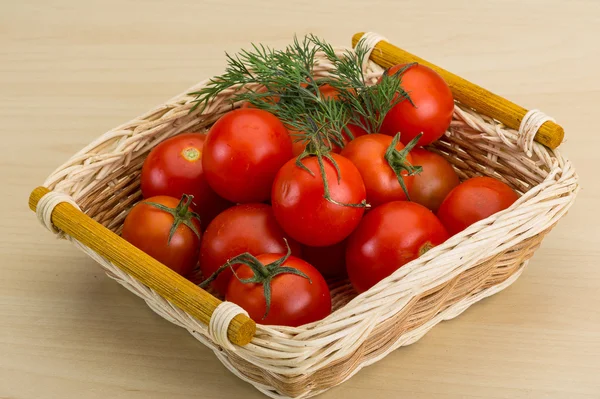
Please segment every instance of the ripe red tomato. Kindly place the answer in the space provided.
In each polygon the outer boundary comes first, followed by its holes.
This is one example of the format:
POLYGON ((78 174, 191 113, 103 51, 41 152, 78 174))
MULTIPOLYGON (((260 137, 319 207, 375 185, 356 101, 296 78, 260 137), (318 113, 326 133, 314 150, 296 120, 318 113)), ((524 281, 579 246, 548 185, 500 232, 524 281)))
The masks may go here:
POLYGON ((471 225, 511 206, 518 198, 517 193, 510 187, 506 184, 496 179, 489 177, 474 177, 463 182, 453 189, 447 196, 442 203, 437 213, 438 216, 450 234, 454 235, 462 231, 471 225))
MULTIPOLYGON (((389 136, 380 134, 371 134, 359 137, 349 143, 342 151, 341 155, 349 159, 358 169, 365 183, 367 194, 367 202, 375 207, 384 203, 397 200, 407 200, 406 195, 399 182, 397 176, 385 158, 386 152, 392 143, 393 138, 389 136)), ((412 187, 414 176, 409 176, 407 171, 403 170, 401 174, 404 182, 408 190, 412 187)), ((407 153, 404 161, 409 164, 414 163, 411 154, 407 153)), ((404 145, 398 142, 395 148, 399 151, 404 150, 404 145)))
MULTIPOLYGON (((202 274, 205 279, 209 277, 231 258, 245 252, 255 255, 267 253, 279 253, 286 252, 287 248, 284 239, 286 238, 294 255, 300 256, 301 252, 300 245, 286 235, 276 221, 271 206, 260 203, 238 205, 228 209, 216 217, 204 233, 200 249, 200 267, 202 274)), ((231 270, 227 269, 219 275, 212 285, 220 294, 225 294, 227 285, 232 275, 231 270)))
POLYGON ((324 170, 330 193, 332 199, 340 203, 336 204, 324 198, 324 187, 319 168, 317 157, 307 157, 302 160, 303 165, 310 170, 312 174, 296 165, 296 159, 289 160, 277 174, 273 185, 271 202, 276 219, 284 230, 293 238, 306 245, 315 246, 327 246, 335 244, 346 238, 357 226, 364 212, 364 207, 341 205, 341 204, 359 204, 366 199, 366 192, 364 184, 359 172, 349 160, 337 154, 330 154, 340 169, 339 182, 337 172, 330 160, 323 158, 324 170))
POLYGON ((178 273, 185 276, 190 273, 197 263, 198 252, 200 247, 200 232, 201 227, 198 218, 189 207, 189 199, 184 198, 180 201, 176 198, 165 196, 155 196, 140 202, 131 209, 124 222, 122 232, 122 237, 133 245, 178 273), (170 232, 175 223, 177 226, 170 238, 170 232), (189 226, 194 226, 195 231, 189 226))
POLYGON ((348 240, 346 252, 346 265, 350 281, 355 289, 360 293, 364 292, 405 264, 421 255, 433 247, 442 243, 448 238, 448 234, 442 224, 432 212, 421 205, 406 201, 395 201, 380 206, 367 213, 358 227, 348 240))
MULTIPOLYGON (((265 317, 267 311, 263 283, 242 283, 236 278, 231 279, 227 288, 226 300, 235 303, 247 311, 250 317, 258 323, 266 325, 278 325, 295 327, 323 319, 331 313, 331 298, 329 290, 324 278, 312 265, 291 255, 280 267, 293 268, 303 273, 309 278, 289 273, 276 274, 271 280, 271 296, 270 309, 265 317)), ((248 265, 241 265, 235 270, 239 279, 248 279, 254 277, 254 272, 248 265)), ((283 254, 264 254, 256 257, 265 267, 280 259, 283 254)))
POLYGON ((143 197, 147 198, 160 195, 164 195, 179 198, 184 194, 192 195, 194 207, 200 216, 202 226, 206 227, 215 216, 233 204, 217 195, 207 183, 202 166, 202 160, 203 146, 207 135, 196 133, 187 133, 170 138, 157 145, 149 154, 144 162, 141 173, 141 188, 143 197))
MULTIPOLYGON (((364 129, 357 125, 352 124, 348 124, 347 127, 352 135, 351 139, 347 132, 343 131, 343 142, 345 146, 352 140, 358 137, 368 134, 364 129)), ((292 138, 293 142, 293 156, 296 157, 301 154, 305 149, 308 141, 298 141, 298 137, 293 134, 294 130, 290 130, 290 134, 292 138)), ((337 144, 333 144, 331 151, 338 154, 343 150, 337 144)))
MULTIPOLYGON (((454 109, 454 103, 451 90, 441 76, 431 69, 425 66, 415 64, 407 69, 401 76, 403 89, 408 93, 414 105, 409 101, 403 101, 394 106, 385 117, 380 132, 393 136, 400 132, 402 141, 405 145, 422 132, 423 136, 419 140, 418 145, 424 146, 440 138, 449 127, 454 109)), ((392 75, 406 65, 398 65, 389 69, 388 74, 392 75)))
POLYGON ((253 108, 246 108, 232 111, 221 117, 211 128, 205 143, 202 164, 209 185, 221 196, 233 202, 243 203, 264 201, 269 198, 274 177, 283 164, 292 158, 292 142, 287 130, 281 121, 268 112, 253 108))
POLYGON ((302 258, 317 269, 325 278, 342 278, 346 276, 345 258, 346 240, 344 240, 336 244, 325 247, 314 247, 303 245, 302 248, 302 258))
POLYGON ((414 177, 414 181, 409 192, 411 200, 425 206, 434 212, 436 212, 441 204, 450 191, 460 183, 459 178, 451 164, 445 158, 440 155, 421 148, 412 149, 411 153, 414 165, 418 165, 423 168, 422 172, 414 177))

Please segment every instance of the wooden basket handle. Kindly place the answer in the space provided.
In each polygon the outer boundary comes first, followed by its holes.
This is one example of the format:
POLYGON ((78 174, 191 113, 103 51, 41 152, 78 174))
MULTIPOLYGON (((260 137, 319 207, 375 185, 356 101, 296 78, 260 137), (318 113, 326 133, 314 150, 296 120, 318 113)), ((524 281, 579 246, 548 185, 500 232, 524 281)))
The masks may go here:
MULTIPOLYGON (((429 62, 403 50, 385 41, 380 41, 375 47, 370 57, 371 60, 385 68, 400 64, 416 62, 432 69, 439 73, 448 84, 456 100, 480 113, 495 119, 512 129, 519 130, 521 122, 528 111, 524 108, 514 103, 429 62)), ((547 121, 540 127, 533 140, 552 149, 558 148, 564 137, 564 128, 552 121, 547 121)), ((353 35, 352 42, 353 48, 363 36, 364 32, 353 35)))
MULTIPOLYGON (((184 311, 208 325, 215 310, 221 301, 137 248, 109 230, 85 214, 69 203, 62 202, 55 207, 52 213, 52 223, 59 229, 87 246, 113 263, 122 270, 155 291, 164 298, 184 311)), ((256 331, 256 325, 254 321, 244 314, 237 314, 230 323, 228 327, 227 336, 232 343, 242 346, 250 342, 256 331)), ((38 203, 42 197, 50 192, 46 187, 38 187, 31 194, 29 200, 29 207, 36 212, 38 203)))

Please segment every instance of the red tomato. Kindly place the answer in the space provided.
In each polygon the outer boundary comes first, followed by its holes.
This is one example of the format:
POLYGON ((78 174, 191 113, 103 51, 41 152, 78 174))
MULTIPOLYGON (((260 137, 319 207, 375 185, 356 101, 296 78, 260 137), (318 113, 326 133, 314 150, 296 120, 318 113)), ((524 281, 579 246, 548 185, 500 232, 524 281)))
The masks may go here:
MULTIPOLYGON (((263 283, 242 283, 236 278, 231 279, 227 288, 226 300, 235 303, 247 311, 250 317, 258 323, 266 325, 278 325, 295 327, 322 319, 331 313, 331 298, 329 290, 324 278, 313 266, 298 258, 291 256, 280 266, 297 269, 309 278, 289 273, 276 274, 270 281, 271 287, 271 298, 270 307, 266 316, 267 311, 263 283)), ((240 265, 235 271, 239 279, 253 278, 255 274, 248 265, 240 265)), ((264 254, 256 257, 265 267, 279 259, 284 255, 278 254, 264 254)))
MULTIPOLYGON (((255 255, 267 253, 279 253, 286 252, 287 248, 283 238, 287 239, 293 254, 300 256, 301 250, 299 244, 288 237, 277 223, 273 214, 272 208, 265 204, 257 203, 238 205, 228 209, 217 216, 204 232, 200 252, 200 267, 202 274, 205 279, 209 277, 231 258, 245 252, 255 255)), ((231 270, 227 269, 219 275, 212 285, 220 294, 224 294, 228 283, 232 275, 231 270)))
POLYGON ((360 204, 366 197, 365 187, 359 172, 349 160, 337 154, 330 154, 340 169, 340 178, 338 183, 338 175, 334 166, 328 159, 323 158, 325 174, 329 187, 331 198, 340 203, 339 205, 324 199, 324 187, 319 168, 317 157, 308 157, 301 160, 305 167, 312 171, 313 175, 296 165, 296 159, 289 160, 277 174, 273 185, 271 202, 276 219, 282 227, 291 237, 304 244, 312 246, 327 246, 335 244, 346 238, 357 226, 364 212, 364 207, 341 205, 342 204, 360 204))
POLYGON ((217 195, 210 187, 206 181, 202 166, 202 153, 206 135, 197 133, 187 133, 170 138, 162 142, 151 151, 144 162, 141 173, 141 188, 143 197, 147 198, 160 195, 164 195, 179 198, 184 194, 192 195, 194 207, 198 212, 203 226, 207 226, 215 216, 233 204, 217 195))
MULTIPOLYGON (((409 101, 403 101, 394 106, 385 117, 380 132, 393 136, 400 132, 402 141, 405 145, 422 132, 423 136, 419 140, 418 145, 424 146, 440 138, 448 128, 452 119, 454 104, 452 92, 441 76, 431 69, 422 65, 412 65, 401 75, 402 87, 409 95, 414 105, 409 101)), ((387 73, 391 75, 395 73, 406 65, 398 65, 391 68, 387 73)))
MULTIPOLYGON (((346 145, 355 138, 368 134, 364 129, 357 125, 349 124, 348 123, 347 127, 352 135, 352 138, 349 137, 347 132, 343 131, 343 141, 344 145, 346 145)), ((298 141, 298 137, 294 135, 294 131, 290 129, 290 134, 292 138, 293 142, 293 156, 296 157, 301 154, 305 150, 307 143, 306 141, 298 141)), ((335 153, 340 153, 343 149, 338 146, 339 145, 333 144, 331 151, 335 153)))
POLYGON ((197 217, 189 207, 189 199, 181 199, 165 196, 157 196, 146 199, 134 206, 128 214, 123 224, 122 237, 130 243, 181 275, 188 275, 196 265, 200 244, 200 235, 201 227, 197 217), (174 224, 178 224, 171 238, 170 233, 174 224), (190 226, 194 226, 195 232, 190 226))
MULTIPOLYGON (((349 159, 358 169, 365 183, 367 194, 367 202, 375 207, 384 203, 397 200, 407 200, 406 195, 399 182, 397 176, 385 158, 385 154, 392 142, 393 138, 389 136, 380 134, 371 134, 359 137, 349 143, 343 150, 341 155, 349 159)), ((408 190, 412 187, 414 176, 409 176, 407 171, 402 171, 403 180, 408 190)), ((414 161, 408 152, 405 158, 405 162, 410 165, 414 161)), ((399 151, 404 150, 404 145, 398 142, 395 148, 399 151)))
POLYGON ((443 201, 437 213, 438 216, 451 235, 454 235, 462 231, 471 225, 511 206, 519 197, 510 186, 496 179, 489 177, 474 177, 463 182, 453 189, 443 201))
POLYGON ((346 240, 333 245, 325 247, 320 247, 302 246, 302 259, 303 259, 315 267, 325 278, 341 278, 346 276, 345 258, 346 240))
POLYGON ((395 201, 380 206, 367 213, 358 227, 348 240, 346 252, 346 265, 350 281, 355 289, 360 293, 364 292, 405 264, 415 259, 433 247, 442 243, 448 238, 448 234, 442 224, 432 212, 421 205, 406 201, 395 201))
POLYGON ((444 199, 450 191, 460 183, 458 176, 450 163, 442 156, 421 148, 412 149, 411 153, 414 165, 421 166, 423 169, 421 173, 414 176, 414 181, 409 192, 411 200, 425 206, 434 212, 436 212, 444 199))
POLYGON ((292 142, 287 130, 281 121, 268 112, 253 108, 233 110, 221 117, 211 128, 205 144, 202 162, 206 179, 211 187, 221 196, 233 202, 243 203, 264 201, 269 198, 273 179, 282 165, 292 157, 292 142))

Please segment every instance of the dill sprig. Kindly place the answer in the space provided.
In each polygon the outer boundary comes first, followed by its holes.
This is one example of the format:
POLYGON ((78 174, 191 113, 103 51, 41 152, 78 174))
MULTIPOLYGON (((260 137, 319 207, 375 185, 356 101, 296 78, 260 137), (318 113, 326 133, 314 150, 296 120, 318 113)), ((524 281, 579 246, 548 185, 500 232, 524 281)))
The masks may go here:
POLYGON ((252 50, 244 50, 233 56, 226 54, 227 62, 225 73, 210 80, 203 89, 189 94, 195 96, 193 110, 199 107, 203 110, 216 96, 225 91, 232 90, 231 102, 245 101, 278 117, 286 125, 295 140, 307 143, 306 149, 297 159, 297 165, 312 174, 301 162, 307 156, 317 156, 327 200, 340 205, 351 206, 366 206, 366 204, 341 204, 331 198, 323 164, 323 158, 330 160, 336 169, 339 182, 341 177, 338 165, 329 154, 333 144, 343 148, 345 140, 343 132, 352 140, 352 134, 346 125, 352 123, 361 127, 369 133, 378 131, 387 112, 399 102, 409 98, 408 94, 402 89, 400 77, 402 71, 391 76, 384 74, 378 84, 372 85, 366 79, 361 67, 368 51, 363 42, 359 42, 354 52, 348 51, 339 57, 332 46, 311 34, 300 41, 296 36, 292 43, 283 50, 276 50, 260 44, 252 44, 252 50), (316 78, 313 71, 319 51, 334 65, 329 77, 316 78), (339 100, 325 98, 320 94, 319 87, 327 83, 337 90, 339 100))
POLYGON ((412 64, 407 65, 392 75, 384 73, 377 85, 368 82, 363 70, 363 66, 368 50, 363 40, 359 41, 353 51, 346 50, 342 57, 338 56, 334 48, 314 35, 310 35, 309 39, 322 51, 334 67, 331 78, 322 79, 328 84, 335 88, 341 101, 347 106, 350 117, 350 122, 359 126, 369 133, 378 133, 386 114, 398 103, 405 100, 410 100, 409 94, 401 87, 401 76, 412 64))

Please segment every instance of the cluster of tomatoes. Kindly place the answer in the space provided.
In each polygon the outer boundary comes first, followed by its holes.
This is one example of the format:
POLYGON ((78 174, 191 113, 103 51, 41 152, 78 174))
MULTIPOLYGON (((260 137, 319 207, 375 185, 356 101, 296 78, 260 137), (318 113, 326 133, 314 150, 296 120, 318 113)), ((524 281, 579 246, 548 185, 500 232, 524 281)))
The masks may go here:
POLYGON ((243 107, 223 115, 206 134, 194 133, 182 134, 162 142, 151 151, 142 167, 141 186, 144 201, 134 206, 124 222, 122 237, 183 276, 190 277, 198 265, 203 276, 221 296, 243 307, 258 323, 296 326, 321 319, 331 313, 331 298, 325 279, 348 277, 357 292, 364 292, 405 264, 472 224, 508 207, 517 199, 517 194, 506 184, 488 177, 477 177, 460 182, 454 168, 441 156, 422 148, 440 138, 449 127, 454 107, 451 91, 439 75, 425 66, 413 65, 402 76, 402 87, 410 93, 411 101, 398 102, 386 116, 379 132, 369 133, 356 126, 349 126, 353 136, 343 148, 333 148, 328 157, 307 156, 297 161, 306 143, 294 142, 286 126, 272 113, 252 107, 243 107), (405 171, 401 174, 406 190, 402 188, 398 176, 389 165, 391 161, 421 166, 422 172, 414 175, 405 171), (390 148, 398 131, 400 136, 390 161, 390 148), (419 147, 413 149, 404 145, 417 138, 419 147), (331 198, 325 198, 325 186, 331 198))

